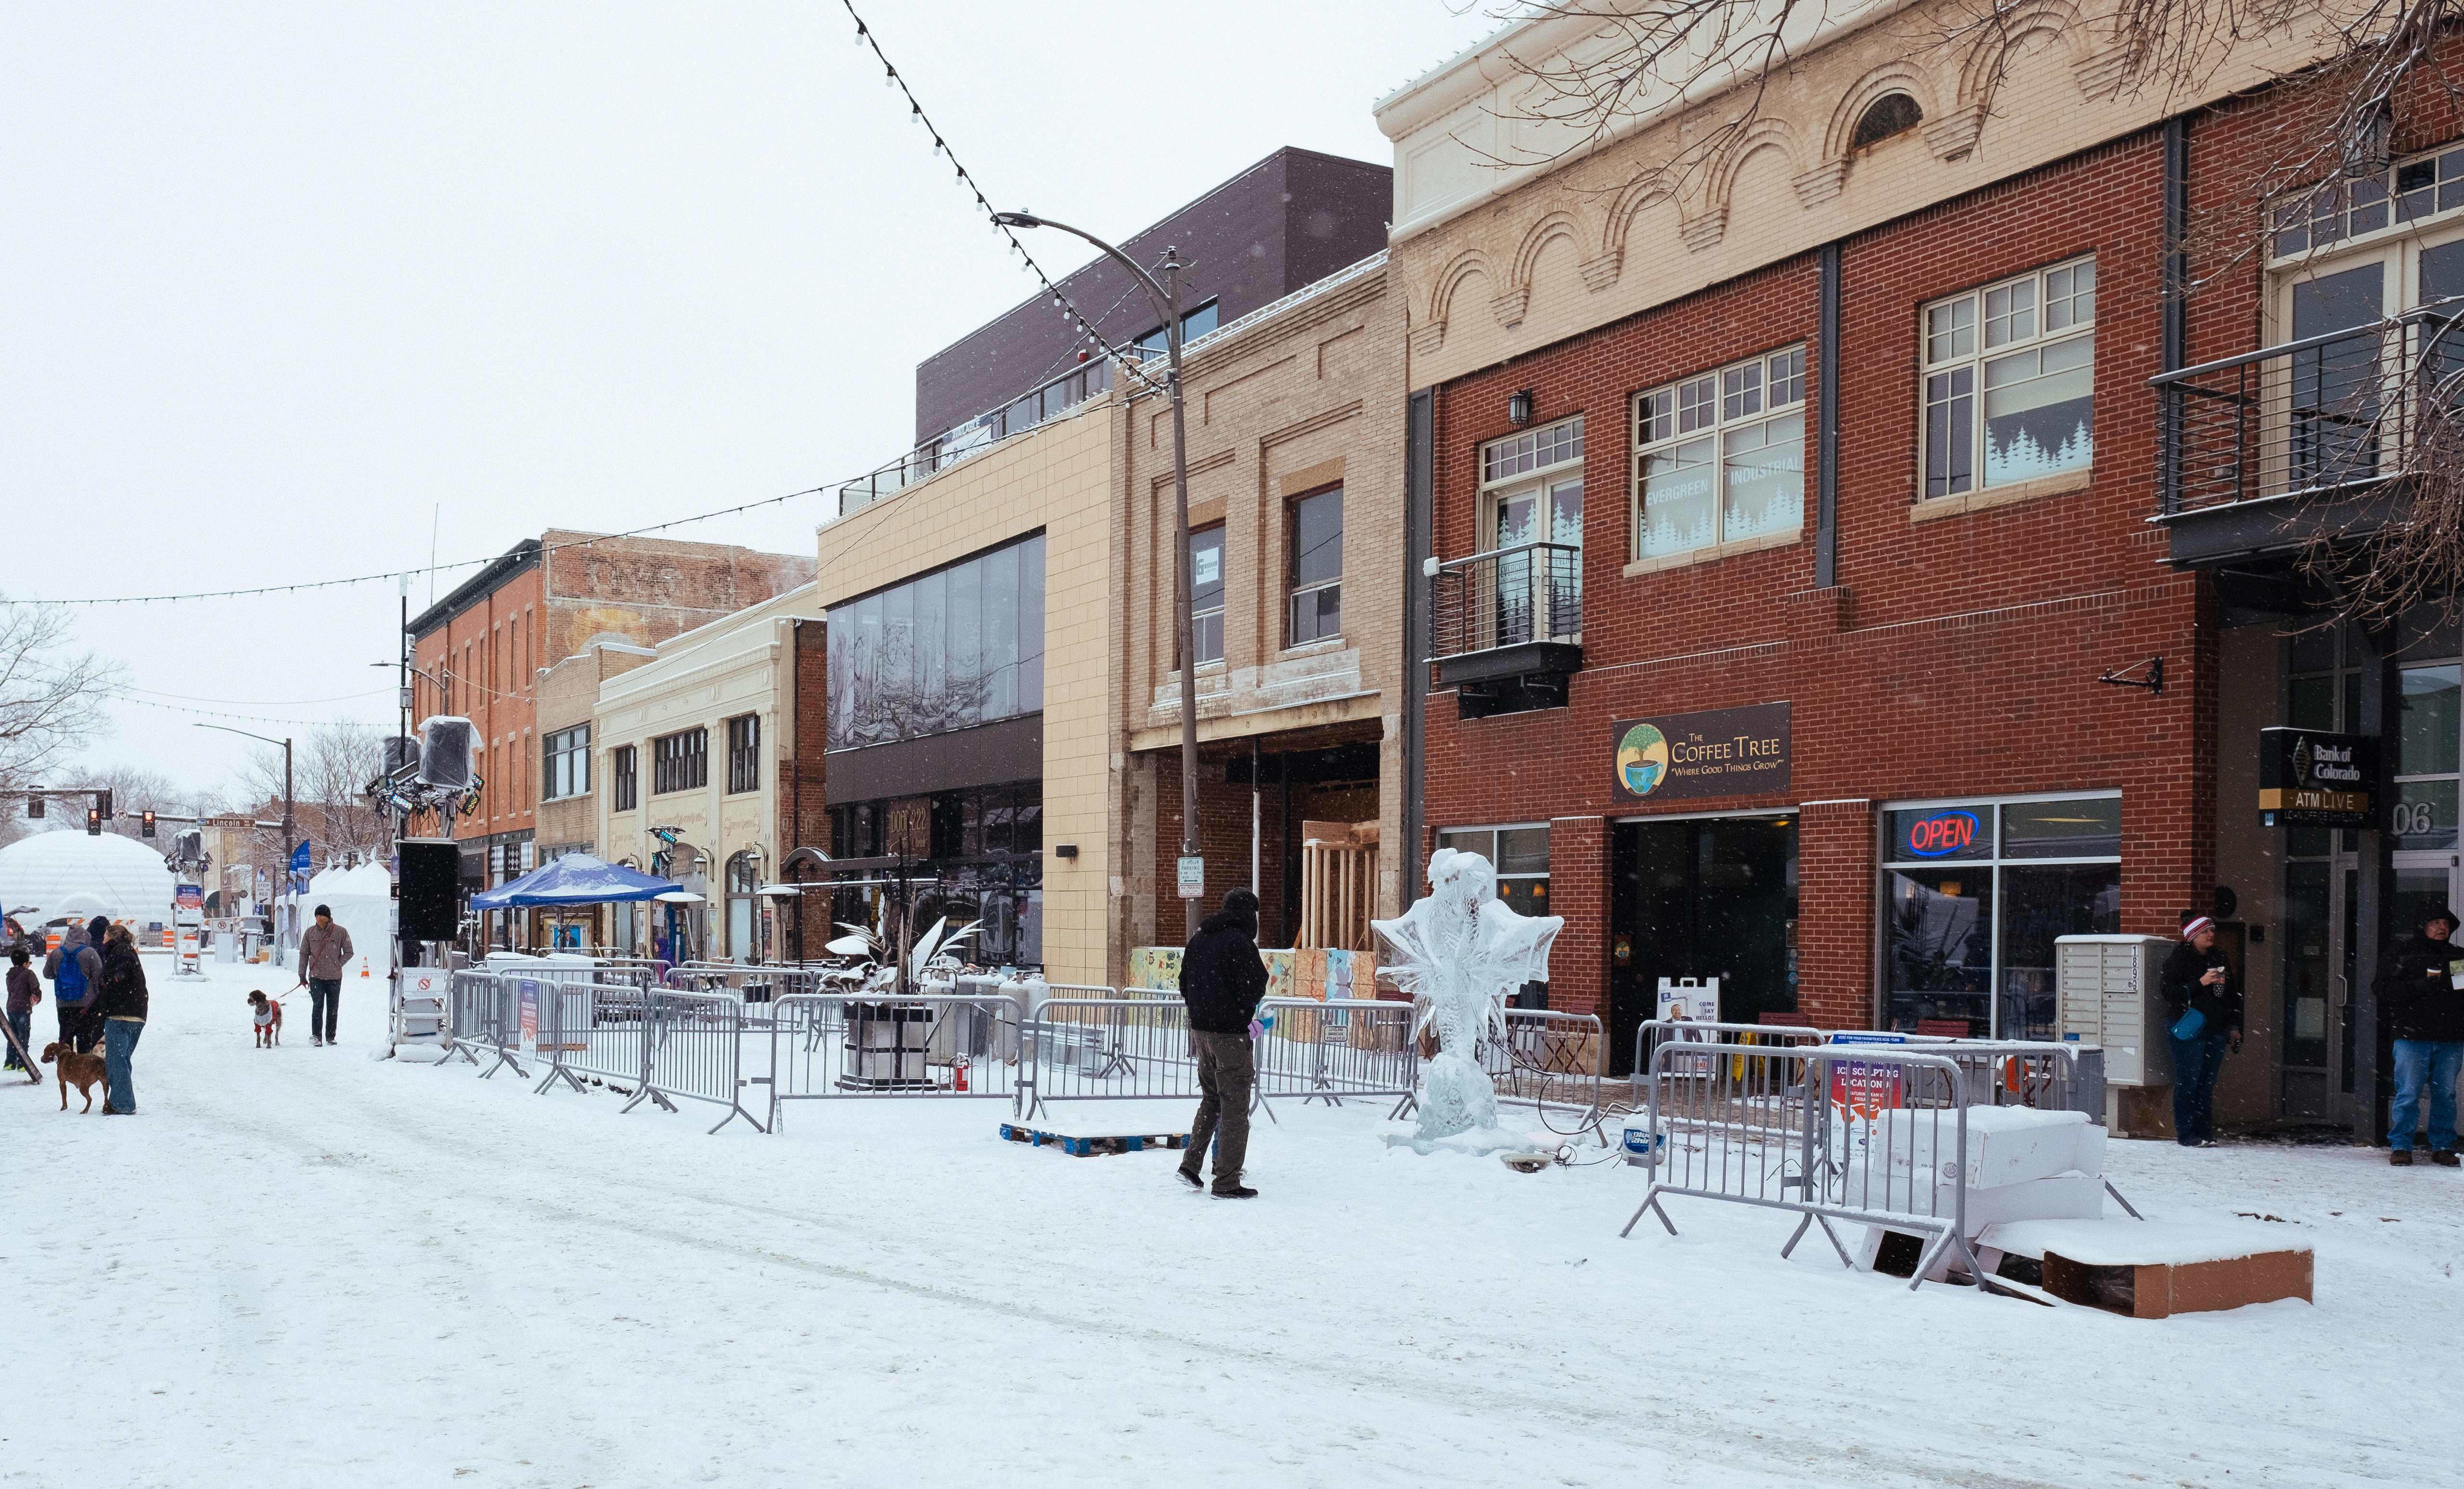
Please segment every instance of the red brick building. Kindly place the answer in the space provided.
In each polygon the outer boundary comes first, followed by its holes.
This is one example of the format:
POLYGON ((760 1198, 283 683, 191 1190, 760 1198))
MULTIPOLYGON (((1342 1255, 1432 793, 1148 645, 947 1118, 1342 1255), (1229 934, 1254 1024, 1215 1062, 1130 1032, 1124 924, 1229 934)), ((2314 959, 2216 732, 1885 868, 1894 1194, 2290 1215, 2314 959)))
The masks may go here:
POLYGON ((2334 197, 2333 260, 2258 231, 2258 186, 2310 103, 2274 80, 2301 59, 2258 52, 2221 64, 2202 105, 2167 117, 2153 89, 2129 89, 2098 27, 2025 19, 2008 35, 1949 40, 1922 6, 1802 48, 1734 141, 1685 166, 1686 139, 1711 116, 1669 103, 1598 149, 1550 158, 1520 143, 1509 55, 1549 40, 1544 20, 1429 76, 1379 106, 1398 154, 1395 274, 1410 294, 1412 524, 1405 559, 1427 582, 1412 623, 1432 684, 1406 726, 1424 784, 1412 836, 1489 856, 1510 907, 1562 916, 1547 1006, 1603 1015, 1619 1065, 1669 980, 1718 977, 1722 1018, 2057 1039, 2053 939, 2073 932, 2175 933, 2187 912, 2217 913, 2248 978, 2252 1053, 2228 1066, 2218 1109, 2240 1120, 2366 1124, 2379 1056, 2365 995, 2329 1013, 2324 986, 2358 983, 2414 899, 2451 888, 2453 821, 2454 726, 2413 774, 2417 834, 2263 826, 2255 806, 2258 729, 2286 725, 2375 735, 2458 672, 2453 624, 2413 646, 2337 622, 2297 580, 2277 487, 2205 495, 2213 407, 2151 387, 2161 373, 2396 315, 2440 274, 2437 146, 2460 130, 2400 102, 2391 158, 2334 197), (2387 266, 2385 295, 2321 312, 2323 278, 2352 255, 2387 266), (2409 188, 2420 209, 2409 230, 2386 208, 2409 188))

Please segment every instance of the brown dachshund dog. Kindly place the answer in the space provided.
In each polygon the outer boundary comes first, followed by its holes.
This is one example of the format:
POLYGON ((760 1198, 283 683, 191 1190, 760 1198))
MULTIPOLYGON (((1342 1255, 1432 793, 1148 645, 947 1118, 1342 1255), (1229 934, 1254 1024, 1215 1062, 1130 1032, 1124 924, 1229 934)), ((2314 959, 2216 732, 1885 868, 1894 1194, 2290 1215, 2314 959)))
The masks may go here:
POLYGON ((282 1016, 279 1000, 271 999, 259 990, 250 993, 247 1000, 253 1009, 252 1017, 256 1047, 267 1048, 278 1045, 282 1016))
POLYGON ((45 1063, 56 1063, 61 1094, 61 1109, 65 1112, 68 1088, 74 1084, 85 1097, 84 1112, 92 1112, 93 1086, 104 1084, 107 1098, 107 1084, 103 1058, 98 1054, 79 1054, 61 1042, 54 1041, 46 1046, 41 1058, 45 1063))

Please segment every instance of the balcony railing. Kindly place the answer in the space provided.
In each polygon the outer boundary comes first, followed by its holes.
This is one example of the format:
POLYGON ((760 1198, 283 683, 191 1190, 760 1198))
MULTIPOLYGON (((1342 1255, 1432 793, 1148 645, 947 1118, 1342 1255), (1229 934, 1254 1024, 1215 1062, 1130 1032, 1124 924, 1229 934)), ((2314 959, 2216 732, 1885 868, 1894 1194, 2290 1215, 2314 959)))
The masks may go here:
POLYGON ((1433 643, 1437 657, 1453 657, 1539 643, 1575 643, 1581 630, 1581 548, 1573 545, 1535 541, 1439 564, 1433 575, 1433 643))
POLYGON ((2425 458, 2433 440, 2441 450, 2454 449, 2456 419, 2464 413, 2464 296, 2440 301, 2384 319, 2158 376, 2150 381, 2162 400, 2160 501, 2164 516, 2277 497, 2351 496, 2425 458))

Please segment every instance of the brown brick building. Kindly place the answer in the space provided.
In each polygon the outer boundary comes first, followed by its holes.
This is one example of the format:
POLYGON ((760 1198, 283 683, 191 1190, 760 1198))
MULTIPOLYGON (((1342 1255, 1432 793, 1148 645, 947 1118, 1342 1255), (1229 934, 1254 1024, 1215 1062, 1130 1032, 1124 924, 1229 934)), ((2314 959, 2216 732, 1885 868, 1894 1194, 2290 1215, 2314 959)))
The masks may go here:
POLYGON ((541 670, 603 639, 648 646, 810 581, 815 561, 809 557, 759 553, 740 547, 552 530, 520 542, 409 623, 415 675, 412 719, 441 714, 468 717, 474 725, 484 787, 478 811, 456 821, 466 888, 491 887, 533 865, 545 762, 539 727, 537 684, 541 670))

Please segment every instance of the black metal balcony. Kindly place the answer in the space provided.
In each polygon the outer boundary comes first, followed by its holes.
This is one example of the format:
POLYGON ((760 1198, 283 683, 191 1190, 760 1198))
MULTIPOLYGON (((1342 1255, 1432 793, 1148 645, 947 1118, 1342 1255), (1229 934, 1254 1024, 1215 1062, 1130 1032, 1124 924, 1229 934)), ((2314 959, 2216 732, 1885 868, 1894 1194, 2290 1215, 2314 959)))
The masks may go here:
POLYGON ((2464 404, 2464 300, 2447 299, 2392 318, 2157 376, 2150 383, 2160 396, 2160 507, 2157 518, 2170 529, 2172 558, 2177 565, 2209 565, 2294 553, 2320 536, 2364 536, 2397 515, 2391 480, 2439 450, 2455 449, 2454 420, 2464 404))
POLYGON ((1563 704, 1566 678, 1582 667, 1581 549, 1573 545, 1533 541, 1432 566, 1432 640, 1439 685, 1462 690, 1463 716, 1563 704))

